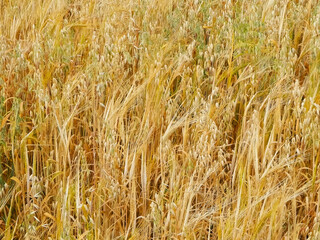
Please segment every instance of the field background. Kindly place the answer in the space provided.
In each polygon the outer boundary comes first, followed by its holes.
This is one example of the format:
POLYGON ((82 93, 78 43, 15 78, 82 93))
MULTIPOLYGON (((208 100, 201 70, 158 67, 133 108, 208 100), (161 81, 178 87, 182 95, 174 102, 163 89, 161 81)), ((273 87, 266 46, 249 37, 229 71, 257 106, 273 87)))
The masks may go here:
POLYGON ((0 0, 0 239, 274 239, 320 239, 320 171, 319 167, 320 145, 320 3, 316 0, 138 0, 0 0))

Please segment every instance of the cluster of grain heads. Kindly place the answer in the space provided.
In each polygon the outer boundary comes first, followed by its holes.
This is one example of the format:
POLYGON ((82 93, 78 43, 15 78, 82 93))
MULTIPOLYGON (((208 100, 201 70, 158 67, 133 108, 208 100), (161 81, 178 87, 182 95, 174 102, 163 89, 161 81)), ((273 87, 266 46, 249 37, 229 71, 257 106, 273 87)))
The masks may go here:
POLYGON ((0 8, 0 238, 7 239, 246 239, 319 239, 319 155, 320 134, 319 123, 320 104, 319 89, 319 33, 320 6, 317 0, 299 0, 291 1, 271 0, 225 1, 179 0, 153 1, 51 0, 2 1, 0 8))

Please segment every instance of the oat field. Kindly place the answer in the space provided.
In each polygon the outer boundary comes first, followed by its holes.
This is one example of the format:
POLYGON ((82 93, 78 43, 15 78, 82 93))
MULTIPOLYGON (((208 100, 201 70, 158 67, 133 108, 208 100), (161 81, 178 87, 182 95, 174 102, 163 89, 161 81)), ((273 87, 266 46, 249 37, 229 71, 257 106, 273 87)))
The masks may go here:
POLYGON ((207 239, 231 240, 253 239, 320 240, 320 1, 314 0, 0 0, 0 239, 56 239, 60 240, 87 239, 164 239, 207 239))

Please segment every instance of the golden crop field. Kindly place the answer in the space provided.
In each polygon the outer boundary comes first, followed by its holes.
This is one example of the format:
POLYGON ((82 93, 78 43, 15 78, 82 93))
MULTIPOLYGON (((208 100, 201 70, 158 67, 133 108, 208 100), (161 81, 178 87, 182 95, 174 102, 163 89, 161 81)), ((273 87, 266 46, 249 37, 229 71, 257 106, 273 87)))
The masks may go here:
POLYGON ((314 0, 0 0, 0 239, 64 239, 131 239, 196 239, 253 239, 320 240, 320 1, 314 0))

